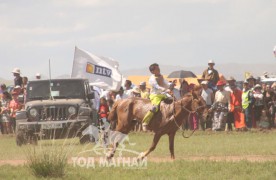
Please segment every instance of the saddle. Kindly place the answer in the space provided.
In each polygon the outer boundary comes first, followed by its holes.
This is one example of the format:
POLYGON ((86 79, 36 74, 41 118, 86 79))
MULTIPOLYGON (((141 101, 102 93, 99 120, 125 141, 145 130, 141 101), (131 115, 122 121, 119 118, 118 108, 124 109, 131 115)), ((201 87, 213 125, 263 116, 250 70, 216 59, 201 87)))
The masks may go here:
POLYGON ((172 117, 174 113, 174 104, 172 103, 173 101, 172 99, 168 100, 172 102, 168 103, 164 102, 166 101, 162 101, 160 104, 160 108, 158 109, 160 109, 160 113, 161 113, 163 118, 168 119, 172 117))

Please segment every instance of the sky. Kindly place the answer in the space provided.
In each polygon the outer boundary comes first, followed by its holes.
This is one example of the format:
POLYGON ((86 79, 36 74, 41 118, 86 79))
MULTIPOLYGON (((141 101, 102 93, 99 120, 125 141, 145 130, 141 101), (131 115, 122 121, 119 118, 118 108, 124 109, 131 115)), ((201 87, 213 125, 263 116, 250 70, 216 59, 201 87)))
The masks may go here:
POLYGON ((16 67, 20 68, 23 76, 33 77, 38 72, 45 76, 49 75, 49 58, 51 62, 51 69, 52 77, 66 74, 71 75, 75 46, 97 55, 111 57, 120 63, 120 70, 143 68, 147 71, 150 64, 154 63, 187 67, 207 65, 208 59, 213 59, 217 64, 232 63, 276 63, 276 59, 271 52, 276 44, 276 0, 270 0, 46 0, 0 0, 0 77, 7 79, 13 79, 11 71, 16 67))

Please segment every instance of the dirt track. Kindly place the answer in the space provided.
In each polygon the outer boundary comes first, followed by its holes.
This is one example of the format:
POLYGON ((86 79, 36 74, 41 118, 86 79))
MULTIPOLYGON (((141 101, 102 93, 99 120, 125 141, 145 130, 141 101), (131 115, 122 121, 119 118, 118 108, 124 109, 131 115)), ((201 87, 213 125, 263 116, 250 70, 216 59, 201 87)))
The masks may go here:
MULTIPOLYGON (((259 162, 272 161, 276 161, 276 155, 267 156, 253 155, 248 155, 246 156, 211 156, 207 157, 201 156, 191 156, 187 157, 177 158, 174 160, 196 161, 202 160, 215 161, 222 161, 235 162, 245 160, 252 162, 259 162)), ((0 160, 0 166, 5 165, 10 165, 14 166, 23 165, 28 161, 24 160, 0 160)), ((152 157, 148 157, 148 161, 150 162, 154 162, 158 163, 163 162, 175 162, 169 158, 152 157)), ((69 164, 73 162, 69 160, 69 164)))

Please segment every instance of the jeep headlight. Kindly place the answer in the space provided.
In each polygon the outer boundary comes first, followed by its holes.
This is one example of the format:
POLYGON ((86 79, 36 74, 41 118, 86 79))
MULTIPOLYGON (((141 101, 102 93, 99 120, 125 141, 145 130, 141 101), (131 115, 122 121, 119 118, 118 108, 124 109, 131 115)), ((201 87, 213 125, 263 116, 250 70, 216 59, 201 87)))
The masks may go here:
POLYGON ((68 109, 69 114, 76 114, 76 110, 77 111, 75 107, 74 106, 70 106, 68 109))
POLYGON ((35 117, 38 115, 38 111, 34 108, 31 108, 29 112, 30 114, 30 116, 35 117))

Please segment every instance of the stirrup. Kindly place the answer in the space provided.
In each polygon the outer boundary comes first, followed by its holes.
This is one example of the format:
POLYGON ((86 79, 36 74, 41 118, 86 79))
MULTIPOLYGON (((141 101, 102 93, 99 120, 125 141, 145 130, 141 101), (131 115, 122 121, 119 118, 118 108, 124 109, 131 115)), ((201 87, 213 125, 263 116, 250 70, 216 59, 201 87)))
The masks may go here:
POLYGON ((149 131, 148 130, 148 124, 144 123, 142 125, 142 130, 145 132, 149 131))

